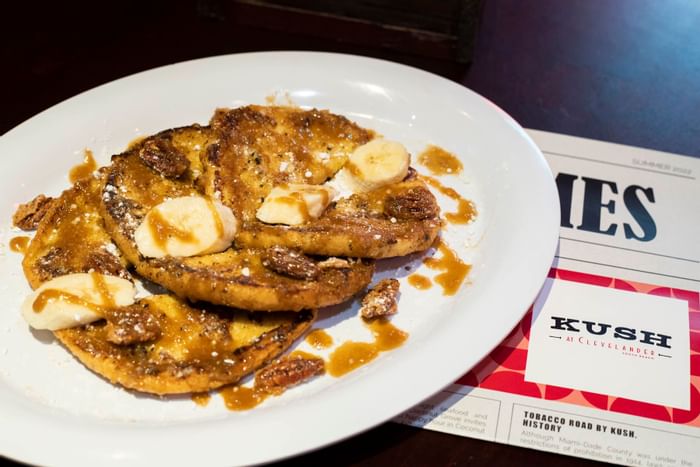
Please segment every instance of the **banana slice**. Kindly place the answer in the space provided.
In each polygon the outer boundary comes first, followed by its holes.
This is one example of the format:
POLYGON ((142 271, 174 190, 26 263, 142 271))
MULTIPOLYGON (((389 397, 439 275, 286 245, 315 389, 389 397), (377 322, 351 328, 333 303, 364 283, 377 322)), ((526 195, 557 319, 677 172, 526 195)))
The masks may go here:
POLYGON ((319 218, 336 194, 335 190, 328 186, 300 184, 289 184, 276 187, 272 190, 256 213, 257 219, 263 222, 273 224, 299 225, 315 218, 319 218))
POLYGON ((134 238, 139 251, 143 256, 158 258, 166 256, 185 257, 219 252, 227 249, 231 244, 238 228, 238 223, 232 211, 218 201, 196 196, 189 196, 175 198, 165 201, 151 209, 135 232, 134 238))
POLYGON ((347 186, 352 192, 366 192, 403 180, 407 175, 410 163, 410 155, 404 146, 400 143, 393 141, 381 139, 376 139, 356 148, 343 168, 336 176, 340 185, 347 186))
POLYGON ((24 300, 21 308, 21 312, 24 318, 30 326, 36 329, 42 329, 55 330, 78 326, 95 321, 102 318, 101 310, 105 308, 115 308, 134 304, 135 288, 132 282, 122 278, 96 273, 76 273, 57 277, 43 284, 24 300))

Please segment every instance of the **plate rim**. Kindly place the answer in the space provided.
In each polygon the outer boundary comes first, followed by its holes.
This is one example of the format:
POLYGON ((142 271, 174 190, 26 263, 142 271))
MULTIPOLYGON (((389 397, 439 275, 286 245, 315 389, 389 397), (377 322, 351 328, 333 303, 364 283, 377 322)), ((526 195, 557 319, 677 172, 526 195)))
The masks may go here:
MULTIPOLYGON (((217 60, 232 60, 258 57, 264 61, 283 55, 287 57, 294 55, 308 56, 317 59, 352 60, 370 63, 411 73, 420 73, 427 77, 491 104, 502 120, 515 131, 532 153, 539 168, 549 174, 549 185, 545 188, 556 195, 556 190, 550 169, 542 153, 522 127, 509 115, 486 98, 463 86, 431 72, 389 61, 356 55, 321 52, 293 51, 268 51, 219 55, 180 62, 149 69, 116 79, 80 93, 49 107, 11 129, 0 137, 0 142, 14 137, 51 114, 57 108, 84 99, 109 87, 131 80, 135 81, 144 75, 158 71, 162 72, 170 68, 196 65, 217 60)), ((488 351, 468 365, 469 368, 496 347, 526 313, 529 305, 533 302, 549 270, 557 246, 559 231, 559 196, 552 196, 551 211, 552 228, 545 241, 551 254, 548 261, 538 265, 532 276, 542 278, 538 286, 532 285, 523 293, 530 299, 516 319, 515 313, 503 328, 500 339, 494 339, 488 351)), ((280 460, 324 447, 375 427, 420 402, 414 398, 413 403, 399 410, 395 410, 396 403, 374 418, 372 423, 361 422, 343 433, 330 435, 328 429, 322 441, 309 443, 300 450, 289 450, 271 457, 253 457, 245 460, 245 464, 280 460)), ((133 438, 135 432, 146 429, 149 436, 154 436, 164 443, 169 442, 166 436, 195 424, 203 437, 203 441, 211 441, 220 425, 231 422, 225 419, 178 423, 176 427, 159 426, 156 434, 151 426, 142 427, 124 426, 127 432, 118 434, 127 438, 133 438)), ((145 456, 134 458, 131 452, 114 452, 112 457, 105 457, 105 452, 89 449, 88 454, 95 457, 86 458, 84 450, 77 458, 69 456, 62 459, 58 463, 70 463, 74 465, 97 461, 110 465, 117 465, 126 462, 145 464, 153 462, 156 458, 145 456)), ((34 451, 15 456, 7 447, 12 446, 3 435, 0 442, 0 454, 22 462, 48 462, 45 456, 34 451)), ((430 382, 433 389, 425 397, 429 397, 455 380, 451 375, 438 382, 430 382)), ((240 461, 222 455, 219 450, 218 455, 206 461, 230 465, 240 461)), ((64 426, 65 417, 54 420, 60 422, 56 428, 69 429, 64 432, 72 434, 73 426, 64 426)), ((99 436, 92 433, 89 437, 93 442, 99 436)), ((463 373, 469 369, 465 363, 463 373)), ((54 458, 49 462, 54 463, 59 459, 54 458)), ((38 416, 40 422, 45 414, 38 416)), ((406 365, 405 361, 397 365, 406 365)), ((165 461, 161 456, 157 460, 165 461)))

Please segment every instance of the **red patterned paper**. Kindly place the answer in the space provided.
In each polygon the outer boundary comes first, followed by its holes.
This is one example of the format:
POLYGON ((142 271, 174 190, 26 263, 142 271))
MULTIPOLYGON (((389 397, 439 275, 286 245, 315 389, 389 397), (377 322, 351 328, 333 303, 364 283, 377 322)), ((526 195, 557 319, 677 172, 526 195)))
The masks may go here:
POLYGON ((685 425, 700 426, 700 294, 696 292, 641 283, 553 268, 548 275, 552 278, 641 293, 680 299, 688 302, 690 330, 690 381, 691 401, 689 410, 683 410, 611 396, 525 381, 525 370, 532 314, 532 307, 520 323, 514 328, 506 339, 470 371, 458 380, 457 384, 483 388, 537 398, 557 401, 685 425))

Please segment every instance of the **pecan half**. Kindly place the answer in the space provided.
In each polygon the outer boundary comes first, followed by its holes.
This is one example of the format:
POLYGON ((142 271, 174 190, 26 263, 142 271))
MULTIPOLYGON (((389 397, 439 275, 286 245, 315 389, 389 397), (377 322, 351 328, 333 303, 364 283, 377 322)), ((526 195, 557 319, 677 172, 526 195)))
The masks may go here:
POLYGON ((46 281, 58 276, 64 275, 73 272, 66 266, 68 263, 69 252, 61 247, 51 247, 46 254, 39 258, 36 262, 36 269, 42 281, 46 281))
POLYGON ((409 167, 407 173, 406 177, 402 180, 405 181, 407 181, 416 179, 418 177, 418 173, 417 172, 413 167, 409 167))
POLYGON ((398 311, 397 302, 400 284, 397 279, 389 278, 381 281, 365 295, 361 302, 360 314, 363 318, 370 319, 386 316, 394 314, 398 311))
POLYGON ((95 251, 92 252, 85 258, 84 271, 92 271, 104 274, 116 276, 129 279, 130 275, 127 270, 121 262, 118 256, 115 255, 103 250, 97 250, 95 247, 95 251))
POLYGON ((318 277, 320 270, 317 264, 312 260, 301 252, 280 246, 274 246, 268 250, 263 258, 262 263, 265 267, 277 273, 297 279, 313 280, 318 277))
POLYGON ((161 333, 161 328, 158 321, 149 310, 147 306, 136 304, 108 311, 106 329, 107 333, 106 337, 108 341, 118 345, 128 345, 151 341, 160 337, 161 333))
POLYGON ((278 395, 284 392, 287 388, 301 383, 315 376, 323 374, 325 370, 324 360, 320 358, 288 357, 276 361, 256 373, 255 380, 255 387, 260 389, 268 393, 278 395))
POLYGON ((38 226, 40 222, 50 208, 53 198, 40 194, 28 203, 20 204, 14 214, 12 219, 15 226, 23 230, 35 230, 38 226))
POLYGON ((406 219, 423 220, 436 218, 439 214, 439 208, 432 193, 425 187, 414 187, 400 194, 387 196, 384 206, 384 214, 399 219, 406 219))
POLYGON ((189 161, 185 155, 174 145, 170 139, 162 138, 148 139, 142 144, 138 154, 140 159, 148 166, 168 178, 177 178, 184 174, 189 167, 189 161))

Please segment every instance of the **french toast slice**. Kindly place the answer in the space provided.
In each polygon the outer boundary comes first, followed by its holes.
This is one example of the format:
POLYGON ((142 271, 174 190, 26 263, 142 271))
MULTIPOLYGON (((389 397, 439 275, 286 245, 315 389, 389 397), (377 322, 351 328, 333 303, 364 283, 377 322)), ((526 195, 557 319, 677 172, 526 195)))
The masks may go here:
POLYGON ((39 224, 36 233, 27 247, 22 264, 25 275, 31 287, 36 288, 44 282, 56 277, 70 273, 95 272, 131 279, 127 261, 113 243, 111 238, 105 230, 99 210, 101 192, 104 174, 100 173, 99 177, 91 177, 77 182, 54 200, 39 224))
POLYGON ((127 259, 140 275, 167 288, 182 297, 250 310, 271 311, 295 311, 332 305, 346 301, 370 282, 374 269, 372 261, 358 260, 346 261, 344 267, 324 268, 321 260, 308 258, 319 271, 314 277, 300 278, 284 274, 265 266, 266 250, 259 248, 230 248, 224 252, 190 257, 145 258, 139 253, 134 238, 135 231, 149 210, 166 199, 198 194, 197 173, 190 167, 174 175, 165 173, 147 160, 182 160, 177 154, 186 155, 189 160, 197 159, 192 155, 204 150, 209 130, 203 127, 192 126, 165 131, 139 142, 125 152, 112 158, 112 165, 106 169, 106 180, 102 195, 101 211, 107 231, 127 259), (146 151, 154 153, 143 157, 146 151))
MULTIPOLYGON (((140 342, 131 342, 126 345, 114 343, 111 335, 115 320, 103 320, 79 327, 55 331, 55 335, 85 366, 112 382, 138 391, 162 395, 208 391, 237 381, 276 358, 310 327, 315 317, 315 311, 277 313, 249 312, 208 306, 204 309, 184 302, 170 295, 155 295, 140 300, 128 310, 141 322, 148 321, 155 327, 155 338, 140 342)), ((115 310, 116 316, 124 316, 124 310, 115 310)))
POLYGON ((231 208, 242 223, 235 242, 242 247, 266 248, 276 245, 298 248, 307 254, 372 258, 400 256, 427 249, 438 235, 441 225, 437 201, 423 181, 411 174, 405 180, 365 193, 357 193, 331 204, 319 218, 296 226, 266 224, 256 219, 256 212, 273 187, 288 184, 323 184, 334 176, 347 161, 354 149, 372 139, 374 134, 343 117, 323 110, 305 110, 289 107, 247 106, 229 110, 219 108, 210 122, 214 137, 202 161, 203 169, 202 183, 207 193, 231 208))
POLYGON ((430 248, 440 230, 439 210, 433 196, 421 180, 413 178, 368 193, 356 194, 339 200, 328 208, 321 217, 306 224, 295 226, 274 225, 256 221, 247 223, 237 236, 237 243, 262 248, 280 245, 299 249, 310 254, 320 254, 332 256, 348 256, 366 258, 385 258, 405 255, 430 248))
MULTIPOLYGON (((55 331, 57 339, 87 367, 110 381, 139 391, 157 394, 171 394, 204 391, 233 383, 280 355, 311 326, 315 313, 311 311, 274 313, 248 312, 205 304, 190 305, 174 296, 162 294, 141 299, 131 306, 104 310, 104 319, 86 325, 55 331)), ((42 219, 35 235, 26 251, 23 267, 32 289, 55 277, 78 272, 95 272, 131 279, 126 262, 106 231, 99 211, 104 175, 103 170, 99 176, 80 181, 52 202, 50 210, 42 219)))

